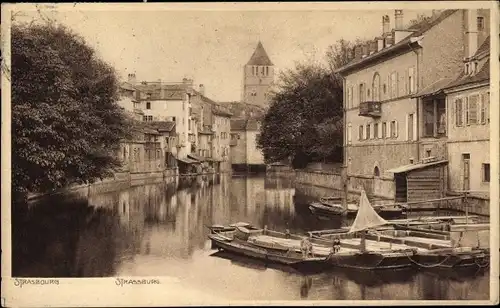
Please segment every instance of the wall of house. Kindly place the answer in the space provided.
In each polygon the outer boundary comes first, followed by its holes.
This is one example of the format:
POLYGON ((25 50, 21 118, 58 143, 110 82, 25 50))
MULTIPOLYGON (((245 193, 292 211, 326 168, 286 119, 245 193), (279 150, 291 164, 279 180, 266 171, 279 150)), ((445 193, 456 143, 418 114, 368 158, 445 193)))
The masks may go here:
POLYGON ((233 133, 237 133, 240 139, 236 139, 236 145, 235 145, 231 147, 230 156, 231 165, 246 164, 247 158, 247 150, 246 132, 244 131, 232 131, 233 133))
POLYGON ((151 109, 146 109, 147 105, 146 101, 142 100, 136 105, 143 111, 145 116, 153 116, 153 121, 174 121, 175 116, 176 128, 179 138, 178 142, 181 146, 178 151, 179 157, 183 158, 187 157, 187 155, 191 150, 190 144, 188 138, 189 131, 188 126, 189 112, 189 108, 191 105, 187 93, 184 100, 151 100, 151 109))
POLYGON ((465 113, 463 114, 463 126, 457 126, 456 119, 455 100, 458 98, 464 98, 469 96, 478 94, 481 100, 481 95, 489 93, 489 86, 485 86, 477 88, 465 90, 449 94, 447 99, 448 121, 448 149, 449 171, 449 189, 453 191, 463 190, 463 177, 462 154, 470 154, 470 191, 489 193, 489 183, 483 181, 483 164, 490 164, 489 138, 490 134, 489 115, 489 111, 485 112, 485 119, 484 124, 473 124, 467 125, 465 121, 465 113))
POLYGON ((262 151, 259 149, 257 149, 257 136, 259 133, 259 131, 246 131, 246 143, 247 159, 246 164, 253 165, 263 165, 264 163, 264 159, 262 151))
MULTIPOLYGON (((362 70, 354 72, 346 76, 346 124, 346 136, 347 144, 346 151, 348 166, 347 171, 349 176, 356 177, 373 177, 375 167, 378 167, 381 176, 391 177, 386 171, 397 166, 409 164, 412 158, 416 161, 418 156, 416 101, 410 97, 410 91, 416 92, 416 65, 417 55, 410 51, 403 54, 366 67, 362 70), (360 83, 365 84, 364 91, 365 101, 378 100, 374 93, 378 92, 378 99, 381 103, 381 116, 377 118, 359 116, 360 94, 360 83), (390 76, 395 72, 397 83, 394 91, 390 76), (391 137, 391 121, 395 121, 396 135, 391 137), (409 129, 409 114, 413 114, 414 119, 412 129, 409 129), (370 124, 370 139, 366 138, 366 126, 370 124), (361 125, 364 133, 361 139, 359 132, 361 125), (379 78, 379 86, 376 88, 375 78, 379 78), (385 122, 385 138, 382 138, 384 124, 385 122), (379 125, 375 132, 375 124, 379 125), (410 81, 414 84, 410 86, 410 81)), ((390 194, 391 190, 379 192, 384 195, 390 194)), ((383 190, 387 185, 379 184, 379 190, 383 190)))
POLYGON ((421 43, 422 47, 421 51, 422 55, 421 63, 419 73, 420 89, 442 78, 452 78, 463 69, 463 60, 465 56, 465 45, 464 45, 466 26, 465 21, 465 10, 457 10, 457 11, 424 33, 421 43))

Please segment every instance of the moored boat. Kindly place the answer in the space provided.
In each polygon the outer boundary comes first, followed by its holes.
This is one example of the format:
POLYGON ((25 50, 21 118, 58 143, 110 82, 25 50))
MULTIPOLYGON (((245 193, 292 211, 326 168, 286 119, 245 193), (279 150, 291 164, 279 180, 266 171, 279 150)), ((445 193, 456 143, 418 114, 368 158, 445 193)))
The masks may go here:
POLYGON ((213 247, 246 256, 272 262, 295 266, 317 264, 324 263, 329 252, 325 247, 322 252, 320 247, 312 248, 312 254, 305 255, 295 243, 286 242, 286 240, 300 242, 296 239, 289 239, 273 236, 271 231, 265 229, 249 228, 239 225, 230 231, 228 226, 225 231, 218 231, 214 230, 213 233, 208 235, 212 243, 213 247))
MULTIPOLYGON (((338 197, 322 197, 319 202, 311 202, 309 206, 310 211, 314 214, 323 215, 356 215, 359 209, 359 205, 354 202, 348 202, 345 210, 342 204, 342 199, 338 197)), ((372 206, 376 212, 380 215, 385 216, 398 216, 403 213, 404 207, 394 205, 376 204, 372 206)))

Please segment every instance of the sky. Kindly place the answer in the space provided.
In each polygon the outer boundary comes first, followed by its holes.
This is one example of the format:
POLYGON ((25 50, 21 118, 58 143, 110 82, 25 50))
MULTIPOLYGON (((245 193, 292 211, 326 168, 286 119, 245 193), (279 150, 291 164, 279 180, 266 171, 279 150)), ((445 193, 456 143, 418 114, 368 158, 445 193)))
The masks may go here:
MULTIPOLYGON (((243 66, 250 58, 259 40, 261 41, 275 67, 279 71, 293 68, 296 62, 309 60, 324 61, 327 48, 341 38, 353 41, 357 38, 372 38, 381 34, 382 28, 381 20, 383 15, 389 14, 392 28, 394 24, 394 10, 364 11, 341 11, 337 10, 305 11, 247 11, 218 11, 214 10, 204 11, 189 10, 95 11, 75 8, 71 10, 59 11, 41 11, 44 15, 64 24, 84 37, 86 41, 96 49, 101 58, 115 67, 123 81, 129 73, 135 73, 138 81, 153 81, 180 82, 184 77, 193 79, 195 85, 204 84, 207 97, 217 101, 233 101, 241 99, 243 66)), ((404 24, 419 14, 430 14, 431 11, 404 10, 404 24)), ((20 20, 33 18, 37 13, 24 13, 20 20)))

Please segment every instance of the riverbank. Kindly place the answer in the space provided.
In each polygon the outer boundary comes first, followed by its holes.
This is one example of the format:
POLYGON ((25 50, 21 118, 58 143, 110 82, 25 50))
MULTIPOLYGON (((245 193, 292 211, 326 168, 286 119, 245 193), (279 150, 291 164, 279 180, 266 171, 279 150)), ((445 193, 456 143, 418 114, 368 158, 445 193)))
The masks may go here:
MULTIPOLYGON (((317 164, 306 169, 276 168, 268 169, 265 175, 281 178, 293 179, 295 187, 302 191, 307 195, 316 199, 328 195, 336 195, 341 196, 343 192, 343 186, 340 168, 338 165, 325 165, 317 164)), ((355 198, 359 197, 361 190, 365 190, 370 199, 382 200, 386 203, 394 203, 395 189, 395 184, 392 178, 380 176, 381 177, 353 176, 350 175, 348 183, 348 198, 355 198)), ((477 194, 468 194, 466 200, 458 198, 454 200, 448 200, 436 207, 435 205, 414 205, 411 209, 420 210, 430 210, 434 208, 451 210, 489 217, 490 213, 490 201, 488 196, 477 194)), ((446 192, 444 197, 454 197, 464 195, 451 192, 446 192)))
POLYGON ((35 193, 29 194, 27 198, 29 204, 47 196, 60 195, 71 193, 83 197, 87 197, 93 194, 97 194, 106 193, 138 186, 163 183, 167 184, 174 183, 178 186, 180 182, 194 182, 199 176, 198 180, 215 176, 222 174, 231 173, 230 171, 193 173, 185 174, 179 174, 178 168, 171 168, 156 172, 117 172, 112 177, 97 181, 93 183, 76 185, 44 193, 35 193))

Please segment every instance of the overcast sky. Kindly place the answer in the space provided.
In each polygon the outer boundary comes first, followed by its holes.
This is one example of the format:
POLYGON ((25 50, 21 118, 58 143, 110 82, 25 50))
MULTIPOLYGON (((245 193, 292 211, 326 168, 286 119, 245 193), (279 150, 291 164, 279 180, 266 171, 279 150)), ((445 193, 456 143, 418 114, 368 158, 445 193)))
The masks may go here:
MULTIPOLYGON (((72 11, 44 12, 44 14, 65 24, 84 37, 88 43, 94 46, 103 59, 114 66, 124 79, 128 73, 135 72, 139 81, 146 80, 180 81, 184 77, 193 78, 196 85, 204 83, 207 96, 217 101, 226 101, 239 100, 241 96, 242 74, 242 67, 249 59, 260 39, 274 64, 280 70, 293 67, 295 61, 303 61, 310 58, 323 62, 327 47, 341 38, 352 40, 359 38, 372 38, 380 34, 382 28, 381 21, 384 14, 389 14, 392 28, 394 21, 394 10, 361 11, 212 11, 83 11, 76 6, 72 11)), ((404 10, 404 23, 422 13, 430 15, 430 11, 404 10)), ((28 13, 24 18, 32 18, 28 13)))

